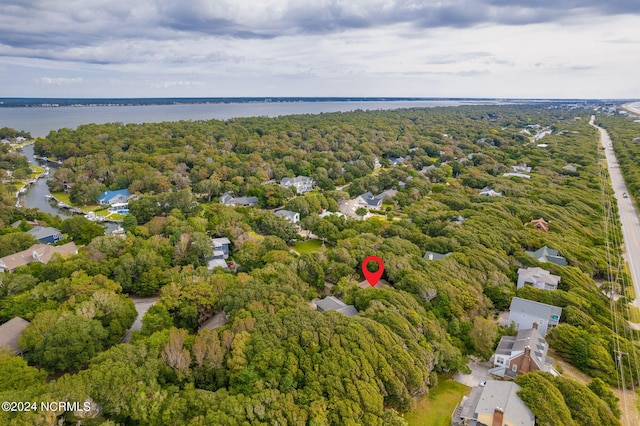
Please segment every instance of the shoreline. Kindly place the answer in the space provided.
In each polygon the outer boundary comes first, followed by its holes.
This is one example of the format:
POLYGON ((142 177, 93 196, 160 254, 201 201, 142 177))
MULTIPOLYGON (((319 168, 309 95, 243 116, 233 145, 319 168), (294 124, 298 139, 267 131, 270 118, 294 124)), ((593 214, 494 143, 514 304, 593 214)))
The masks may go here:
POLYGON ((622 109, 627 111, 628 112, 636 115, 640 115, 640 102, 631 102, 633 103, 629 103, 621 105, 622 109), (630 105, 634 105, 635 104, 639 105, 635 107, 634 107, 630 105))

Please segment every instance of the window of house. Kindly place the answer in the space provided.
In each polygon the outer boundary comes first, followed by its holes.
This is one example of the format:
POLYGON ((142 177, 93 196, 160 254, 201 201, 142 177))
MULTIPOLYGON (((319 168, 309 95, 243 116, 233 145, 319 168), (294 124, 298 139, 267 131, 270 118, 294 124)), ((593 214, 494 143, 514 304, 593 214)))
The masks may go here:
POLYGON ((517 365, 513 365, 512 370, 513 372, 517 372, 517 365))

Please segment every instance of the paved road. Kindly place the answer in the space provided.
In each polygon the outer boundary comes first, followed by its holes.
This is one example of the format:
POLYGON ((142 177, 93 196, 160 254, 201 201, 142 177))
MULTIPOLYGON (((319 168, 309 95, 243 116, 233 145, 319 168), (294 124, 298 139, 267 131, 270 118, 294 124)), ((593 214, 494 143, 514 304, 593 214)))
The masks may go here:
POLYGON ((640 308, 640 222, 638 215, 631 198, 624 198, 623 194, 628 193, 615 155, 611 144, 611 140, 606 130, 593 124, 594 120, 594 115, 589 123, 600 131, 602 145, 604 146, 611 181, 618 204, 618 208, 621 222, 624 241, 625 252, 625 256, 628 263, 636 295, 633 305, 640 308))
POLYGON ((146 297, 142 297, 130 296, 135 305, 136 309, 138 313, 137 317, 131 327, 126 333, 123 339, 123 343, 128 343, 132 336, 132 331, 140 331, 142 326, 142 318, 146 312, 151 306, 157 302, 159 298, 158 296, 146 297))

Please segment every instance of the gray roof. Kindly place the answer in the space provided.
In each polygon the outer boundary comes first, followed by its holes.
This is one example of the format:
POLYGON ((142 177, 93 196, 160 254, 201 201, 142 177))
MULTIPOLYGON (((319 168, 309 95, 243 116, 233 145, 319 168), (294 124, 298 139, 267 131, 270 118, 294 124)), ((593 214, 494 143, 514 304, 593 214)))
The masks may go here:
POLYGON ((510 313, 522 313, 543 318, 550 318, 552 315, 560 318, 562 310, 562 308, 517 297, 514 297, 511 302, 510 309, 510 313))
POLYGON ((19 317, 15 317, 10 320, 4 324, 0 325, 0 346, 5 346, 11 348, 15 353, 19 352, 18 340, 21 335, 23 331, 29 324, 29 322, 19 317))
POLYGON ((281 183, 281 185, 291 185, 297 183, 309 183, 313 182, 313 179, 309 177, 305 176, 297 176, 293 178, 287 177, 282 178, 281 183))
POLYGON ((530 179, 531 177, 532 176, 522 173, 514 172, 510 172, 508 173, 504 173, 503 176, 508 177, 518 177, 526 179, 530 179))
POLYGON ((259 200, 256 196, 252 196, 248 197, 238 197, 234 198, 234 202, 241 205, 246 206, 250 206, 257 205, 259 200))
POLYGON ((224 269, 228 269, 228 265, 224 259, 216 258, 210 258, 206 260, 207 264, 207 269, 212 270, 216 267, 220 267, 224 269))
POLYGON ((517 394, 521 387, 515 383, 508 381, 504 381, 488 380, 482 389, 481 394, 475 409, 475 414, 493 414, 497 406, 503 410, 505 423, 508 421, 515 425, 532 426, 535 424, 535 417, 532 411, 528 408, 517 394))
POLYGON ((502 194, 501 192, 497 192, 487 186, 488 187, 483 188, 479 194, 479 195, 492 196, 502 196, 502 194))
POLYGON ((548 345, 543 336, 535 329, 519 330, 516 336, 503 336, 496 350, 496 354, 510 356, 519 353, 524 353, 526 347, 531 348, 531 357, 540 370, 544 371, 544 366, 547 360, 548 345))
POLYGON ((449 252, 445 254, 437 253, 438 252, 427 251, 424 256, 425 259, 430 260, 440 260, 452 254, 453 253, 449 252))
POLYGON ((219 202, 222 204, 226 204, 230 203, 233 199, 234 198, 232 194, 230 193, 226 193, 219 198, 219 202))
POLYGON ((352 316, 358 313, 357 309, 352 305, 346 305, 345 303, 333 296, 329 296, 324 299, 317 301, 316 304, 319 312, 334 311, 340 312, 347 316, 352 316))
POLYGON ((533 268, 529 267, 525 269, 523 268, 518 269, 518 273, 519 277, 524 277, 525 282, 536 282, 541 281, 545 283, 550 284, 557 285, 560 281, 561 277, 552 274, 548 271, 538 267, 533 268))
POLYGON ((55 228, 51 227, 45 227, 37 226, 26 232, 32 235, 37 239, 39 240, 53 235, 57 235, 61 233, 61 231, 55 228))
POLYGON ((359 196, 364 202, 366 204, 373 207, 378 207, 382 204, 382 200, 386 194, 381 194, 377 196, 373 196, 372 192, 367 192, 359 196))
POLYGON ((254 196, 246 197, 235 197, 230 193, 226 193, 219 198, 219 202, 222 204, 229 205, 253 206, 258 204, 258 198, 254 196))
POLYGON ((276 217, 281 217, 286 219, 292 222, 299 218, 299 213, 287 210, 282 209, 275 212, 276 217))
POLYGON ((567 262, 565 258, 559 255, 557 250, 545 246, 533 252, 529 251, 524 252, 528 255, 533 257, 541 262, 551 262, 557 264, 561 266, 566 266, 567 262))
POLYGON ((215 247, 219 247, 223 245, 230 245, 231 243, 229 239, 225 237, 221 237, 219 238, 213 238, 212 240, 214 248, 215 247))
POLYGON ((523 172, 527 173, 531 171, 533 169, 526 164, 518 164, 520 165, 512 166, 513 173, 514 172, 523 172))

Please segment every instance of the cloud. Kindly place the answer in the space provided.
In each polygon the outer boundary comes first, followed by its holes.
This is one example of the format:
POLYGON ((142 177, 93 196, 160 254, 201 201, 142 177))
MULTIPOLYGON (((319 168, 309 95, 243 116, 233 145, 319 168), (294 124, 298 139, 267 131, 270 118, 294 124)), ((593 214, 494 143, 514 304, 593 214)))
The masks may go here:
POLYGON ((56 78, 48 77, 42 77, 40 78, 34 79, 34 82, 38 84, 51 85, 59 86, 66 85, 80 84, 83 82, 83 78, 80 77, 72 78, 54 77, 56 78))

